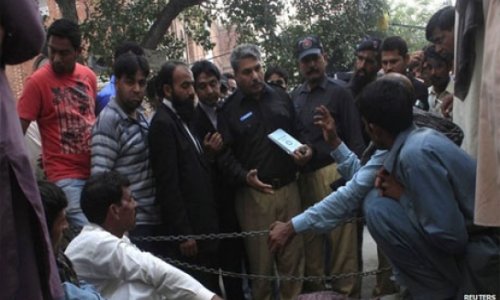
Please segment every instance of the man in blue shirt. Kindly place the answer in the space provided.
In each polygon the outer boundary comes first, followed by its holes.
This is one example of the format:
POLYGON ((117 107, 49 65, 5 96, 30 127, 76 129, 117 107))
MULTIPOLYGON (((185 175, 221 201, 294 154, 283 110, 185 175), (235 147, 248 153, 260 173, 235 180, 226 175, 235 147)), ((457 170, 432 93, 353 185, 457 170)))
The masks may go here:
MULTIPOLYGON (((116 82, 115 74, 112 74, 110 80, 98 93, 96 99, 96 106, 95 113, 97 117, 102 110, 107 105, 111 98, 116 95, 116 90, 115 86, 116 82)), ((120 55, 127 53, 132 53, 139 56, 143 56, 145 55, 144 51, 139 44, 131 41, 126 41, 119 45, 116 49, 114 55, 114 60, 115 62, 120 55)))
MULTIPOLYGON (((404 85, 389 78, 380 80, 368 86, 359 101, 360 110, 368 132, 377 147, 388 151, 386 160, 382 159, 384 168, 378 172, 375 184, 378 189, 370 191, 363 203, 363 208, 370 233, 389 258, 396 271, 397 280, 407 287, 414 299, 445 299, 459 297, 463 294, 494 294, 499 292, 500 236, 497 229, 474 226, 472 222, 475 184, 475 162, 452 142, 439 133, 430 129, 414 128, 412 114, 412 96, 404 85)), ((315 208, 317 215, 316 229, 336 220, 320 217, 328 215, 320 211, 330 210, 329 216, 339 215, 339 219, 353 207, 358 205, 360 197, 354 192, 366 192, 362 184, 369 184, 374 178, 373 173, 362 173, 362 167, 354 178, 359 180, 350 182, 344 187, 351 192, 351 201, 336 201, 341 205, 345 203, 345 207, 326 206, 328 197, 310 210, 313 215, 315 208), (361 186, 349 190, 356 182, 361 186)), ((283 227, 282 235, 286 237, 290 229, 299 232, 304 225, 300 216, 292 220, 292 224, 273 224, 272 228, 283 227)), ((278 250, 280 245, 272 242, 278 241, 271 231, 270 242, 271 250, 278 250)), ((357 159, 351 159, 350 167, 356 169, 357 159)), ((338 192, 329 196, 340 199, 338 192)), ((364 167, 369 167, 377 155, 364 167)))
POLYGON ((473 217, 476 171, 476 162, 452 142, 436 131, 425 128, 416 128, 413 124, 412 97, 401 83, 393 80, 380 80, 367 87, 358 103, 367 130, 374 144, 380 149, 389 150, 382 169, 378 173, 375 185, 378 189, 370 192, 365 199, 363 207, 367 224, 370 232, 396 269, 398 280, 407 287, 414 299, 448 299, 467 294, 495 294, 499 292, 500 236, 497 229, 473 226, 473 217))

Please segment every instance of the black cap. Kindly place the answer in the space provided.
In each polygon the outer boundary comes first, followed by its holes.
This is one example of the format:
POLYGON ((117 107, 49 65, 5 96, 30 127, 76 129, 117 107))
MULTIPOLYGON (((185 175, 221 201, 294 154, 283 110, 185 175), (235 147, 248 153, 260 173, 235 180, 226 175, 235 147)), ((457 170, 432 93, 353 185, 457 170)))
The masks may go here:
POLYGON ((357 53, 359 51, 364 51, 368 50, 372 51, 379 52, 381 43, 381 40, 377 38, 370 37, 366 37, 357 45, 356 49, 357 53))
POLYGON ((322 53, 323 51, 323 46, 318 36, 310 35, 300 39, 299 40, 296 45, 296 55, 299 60, 303 58, 308 55, 314 54, 318 55, 322 53))

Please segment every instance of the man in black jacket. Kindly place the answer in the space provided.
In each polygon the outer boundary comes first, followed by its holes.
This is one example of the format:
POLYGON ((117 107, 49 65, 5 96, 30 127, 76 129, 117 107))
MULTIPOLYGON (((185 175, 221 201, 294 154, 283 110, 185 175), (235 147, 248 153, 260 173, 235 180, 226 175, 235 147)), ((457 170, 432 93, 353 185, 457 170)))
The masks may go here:
MULTIPOLYGON (((206 60, 202 60, 194 63, 191 68, 195 82, 194 87, 199 101, 196 107, 192 123, 193 130, 200 143, 203 143, 204 150, 209 157, 214 192, 219 222, 220 231, 229 233, 240 231, 234 205, 234 186, 230 184, 223 175, 222 171, 217 162, 220 157, 220 153, 222 146, 222 137, 218 131, 217 116, 221 99, 220 85, 221 77, 220 70, 211 62, 206 60)), ((222 270, 238 273, 242 273, 242 262, 244 258, 244 249, 242 239, 225 239, 220 241, 219 259, 222 270)), ((224 277, 225 296, 227 299, 244 300, 242 280, 237 278, 224 277)))
MULTIPOLYGON (((210 233, 218 233, 218 221, 211 182, 209 166, 203 149, 188 126, 194 114, 194 83, 193 76, 187 65, 181 62, 170 61, 164 64, 159 72, 157 79, 158 95, 162 100, 152 121, 149 136, 151 159, 156 187, 156 200, 161 206, 163 222, 165 226, 166 234, 183 235, 210 233)), ((217 256, 218 241, 185 239, 179 243, 175 243, 169 250, 173 257, 189 263, 210 267, 218 267, 217 256)), ((211 290, 218 292, 218 283, 217 276, 193 270, 185 270, 211 290)))
MULTIPOLYGON (((300 212, 300 200, 296 181, 297 169, 296 163, 304 164, 311 158, 312 152, 310 147, 303 145, 290 155, 271 141, 267 136, 279 128, 300 139, 300 136, 294 109, 288 95, 279 87, 274 88, 264 83, 264 73, 262 68, 261 55, 257 45, 244 44, 235 48, 230 57, 238 88, 226 101, 219 116, 220 128, 226 149, 222 160, 225 172, 237 181, 238 187, 236 191, 235 204, 238 220, 243 231, 266 230, 276 220, 287 220, 300 212)), ((273 275, 274 262, 279 273, 295 276, 303 276, 303 246, 301 237, 297 237, 292 241, 293 245, 274 257, 269 251, 266 242, 267 238, 262 235, 245 239, 245 245, 249 259, 249 269, 252 274, 273 275)), ((271 282, 264 280, 252 280, 253 300, 269 300, 274 298, 271 282)), ((284 300, 289 299, 296 299, 301 290, 302 282, 284 281, 280 283, 280 298, 284 300)))

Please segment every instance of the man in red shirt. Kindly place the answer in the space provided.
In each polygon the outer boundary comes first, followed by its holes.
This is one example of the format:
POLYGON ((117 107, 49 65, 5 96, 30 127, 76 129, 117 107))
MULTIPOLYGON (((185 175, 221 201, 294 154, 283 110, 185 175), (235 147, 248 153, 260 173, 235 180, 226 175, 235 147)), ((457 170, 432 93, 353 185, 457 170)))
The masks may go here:
POLYGON ((90 145, 89 141, 92 127, 95 121, 95 101, 97 86, 95 74, 88 68, 76 62, 77 58, 81 51, 81 34, 77 24, 69 20, 61 19, 56 21, 48 28, 47 41, 50 64, 45 65, 30 76, 26 81, 22 95, 18 103, 18 109, 24 133, 32 121, 37 121, 40 130, 42 141, 42 158, 44 170, 48 180, 62 188, 68 199, 67 215, 71 224, 78 227, 85 225, 87 221, 80 208, 80 194, 84 184, 89 175, 90 169, 90 145))

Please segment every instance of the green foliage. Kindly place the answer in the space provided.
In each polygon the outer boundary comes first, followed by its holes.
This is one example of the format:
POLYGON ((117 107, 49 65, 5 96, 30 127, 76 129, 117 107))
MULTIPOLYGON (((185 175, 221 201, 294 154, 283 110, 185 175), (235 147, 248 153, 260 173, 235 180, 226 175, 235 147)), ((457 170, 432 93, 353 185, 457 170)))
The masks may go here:
POLYGON ((206 51, 210 50, 214 48, 215 44, 211 42, 210 37, 210 27, 212 22, 215 18, 214 14, 214 2, 207 1, 205 7, 195 6, 191 7, 186 10, 181 14, 180 18, 184 23, 184 27, 186 34, 199 44, 206 51))
POLYGON ((291 76, 292 85, 301 81, 298 70, 298 64, 294 51, 296 42, 299 38, 309 34, 318 35, 322 41, 329 60, 327 72, 342 71, 349 70, 352 66, 354 46, 367 34, 379 36, 376 26, 386 7, 383 0, 364 1, 360 0, 309 0, 305 1, 293 0, 288 9, 284 9, 286 5, 281 1, 253 1, 245 6, 245 0, 230 0, 240 8, 229 16, 230 24, 237 24, 237 31, 241 41, 253 41, 260 45, 265 55, 265 60, 268 65, 277 65, 287 70, 291 76), (288 14, 286 16, 280 15, 283 11, 288 14), (297 12, 292 15, 288 12, 297 12))
MULTIPOLYGON (((94 10, 86 20, 81 25, 83 36, 88 44, 88 49, 98 60, 101 65, 105 65, 111 67, 115 47, 124 41, 133 41, 140 42, 151 26, 165 4, 164 1, 119 0, 113 1, 104 0, 102 1, 94 0, 92 4, 94 5, 94 10)), ((158 48, 168 53, 169 58, 181 58, 184 48, 184 42, 178 40, 170 34, 165 34, 163 39, 158 48)))
MULTIPOLYGON (((376 26, 386 9, 385 0, 209 0, 205 0, 184 10, 178 17, 182 19, 184 32, 208 51, 215 46, 210 40, 210 26, 214 20, 236 29, 239 43, 248 42, 255 43, 261 46, 267 64, 276 64, 288 70, 295 82, 299 81, 296 59, 294 53, 295 42, 302 36, 309 34, 316 34, 322 39, 329 61, 328 71, 347 70, 351 68, 353 59, 353 49, 363 36, 368 34, 381 36, 376 26)), ((89 51, 107 65, 111 64, 113 51, 117 45, 126 40, 141 41, 167 4, 184 0, 129 0, 101 1, 93 0, 94 10, 82 25, 82 30, 89 46, 89 51)), ((158 47, 170 58, 180 58, 185 48, 185 41, 180 41, 166 33, 158 47)))
POLYGON ((387 36, 397 35, 406 40, 410 52, 422 49, 422 48, 428 44, 425 38, 425 26, 432 15, 438 8, 432 5, 430 0, 417 0, 407 3, 400 1, 390 0, 389 4, 391 8, 389 11, 389 17, 390 25, 387 32, 387 36))

